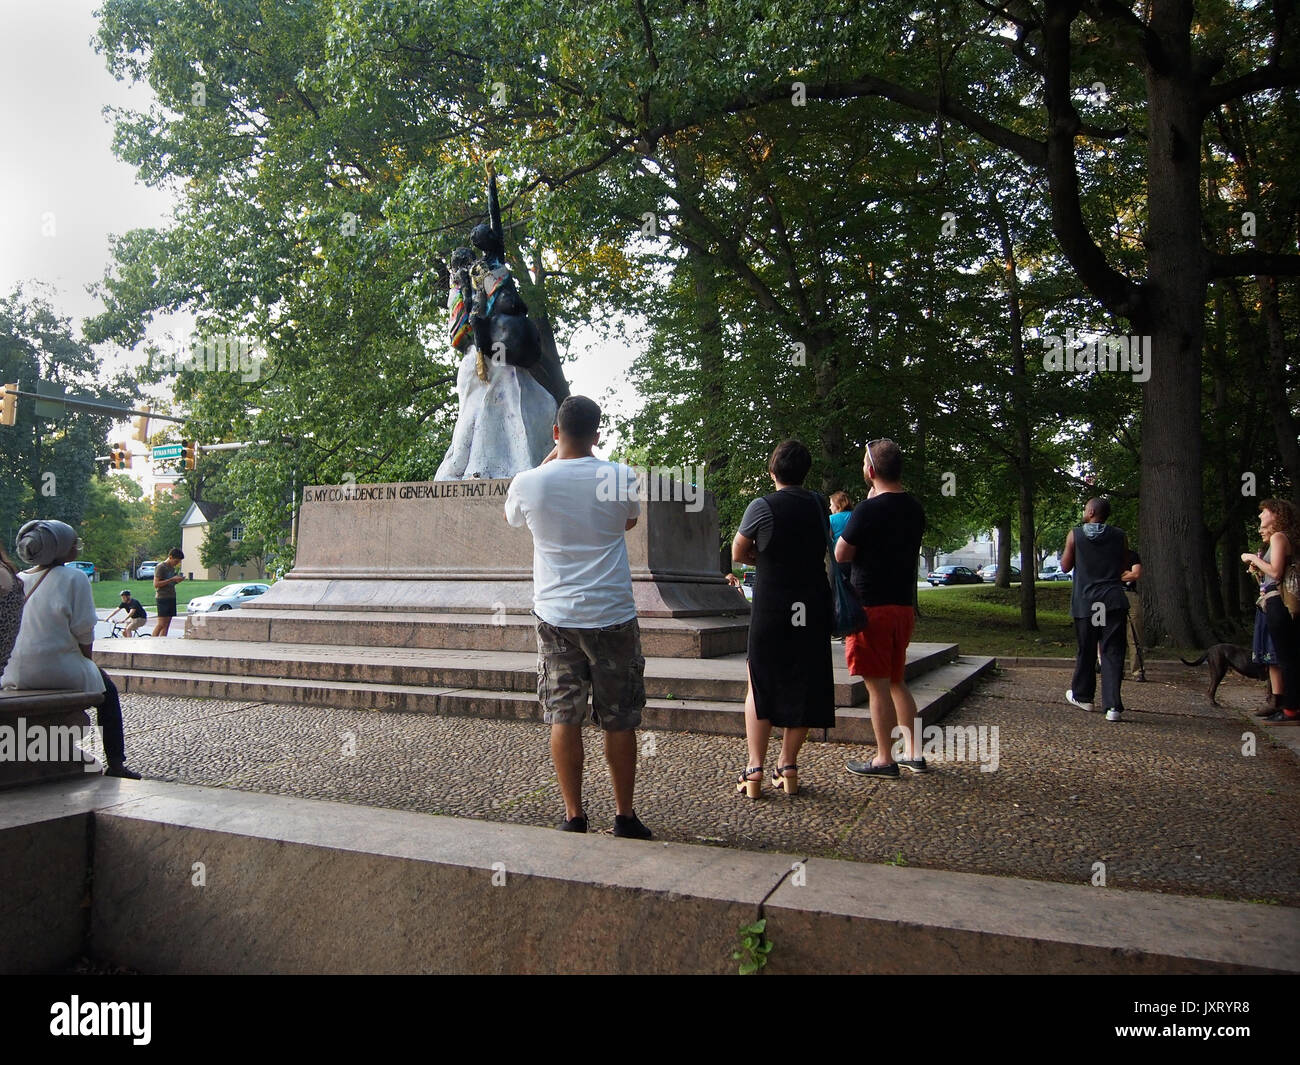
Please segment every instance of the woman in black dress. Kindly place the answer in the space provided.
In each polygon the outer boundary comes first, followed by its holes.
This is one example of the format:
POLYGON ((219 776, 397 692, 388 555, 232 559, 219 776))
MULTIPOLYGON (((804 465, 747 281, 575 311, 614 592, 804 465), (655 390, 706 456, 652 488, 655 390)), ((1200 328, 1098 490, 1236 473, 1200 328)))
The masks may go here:
POLYGON ((737 791, 756 799, 761 793, 764 761, 773 725, 783 729, 780 759, 772 775, 772 785, 793 795, 797 790, 797 756, 810 728, 831 728, 835 723, 831 646, 832 602, 826 567, 827 535, 826 501, 801 486, 812 464, 809 450, 797 440, 786 440, 773 451, 768 468, 777 491, 750 503, 732 545, 733 560, 757 565, 748 642, 749 687, 745 705, 748 766, 737 783, 737 791))

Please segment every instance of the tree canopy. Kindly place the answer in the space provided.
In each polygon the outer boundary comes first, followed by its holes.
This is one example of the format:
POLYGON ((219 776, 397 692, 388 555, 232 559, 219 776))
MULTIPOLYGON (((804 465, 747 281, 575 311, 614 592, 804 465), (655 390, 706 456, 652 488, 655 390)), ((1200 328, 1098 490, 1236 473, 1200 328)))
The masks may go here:
MULTIPOLYGON (((453 357, 442 342, 448 255, 483 213, 482 162, 493 157, 503 179, 509 259, 543 335, 562 340, 579 327, 638 330, 642 351, 631 375, 644 406, 621 427, 632 446, 658 464, 700 466, 720 502, 725 534, 765 482, 766 455, 780 438, 797 434, 813 447, 817 486, 861 495, 861 446, 890 435, 904 447, 907 479, 944 540, 988 526, 1018 531, 1024 566, 1035 565, 1037 528, 1101 489, 1115 497, 1147 562, 1148 625, 1185 644, 1210 642, 1212 618, 1237 610, 1242 597, 1233 552, 1244 539, 1256 492, 1300 492, 1296 428, 1296 20, 1289 5, 1151 0, 1140 10, 1102 0, 961 0, 933 7, 796 0, 515 0, 342 0, 281 4, 105 0, 98 43, 115 74, 149 82, 160 102, 148 115, 117 114, 117 150, 150 182, 172 182, 184 196, 170 228, 121 235, 90 337, 134 344, 157 310, 190 309, 204 332, 253 337, 267 357, 257 380, 187 370, 176 385, 198 439, 262 441, 222 466, 220 478, 254 536, 281 544, 302 484, 429 477, 451 432, 453 357), (1126 372, 1071 372, 1044 364, 1053 336, 1063 348, 1103 337, 1144 353, 1126 372)), ((1022 591, 1022 621, 1034 625, 1032 583, 1022 591)))

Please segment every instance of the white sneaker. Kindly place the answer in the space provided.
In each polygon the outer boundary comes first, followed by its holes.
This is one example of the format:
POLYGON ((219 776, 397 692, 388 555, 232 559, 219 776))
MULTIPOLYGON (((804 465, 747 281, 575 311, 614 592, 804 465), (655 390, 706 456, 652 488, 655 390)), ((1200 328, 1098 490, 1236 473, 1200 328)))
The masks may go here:
POLYGON ((1066 698, 1067 702, 1088 712, 1093 712, 1093 704, 1090 702, 1083 702, 1075 699, 1071 688, 1066 693, 1066 698))
POLYGON ((1107 721, 1117 722, 1122 719, 1122 713, 1120 709, 1112 708, 1107 710, 1105 716, 1107 721))

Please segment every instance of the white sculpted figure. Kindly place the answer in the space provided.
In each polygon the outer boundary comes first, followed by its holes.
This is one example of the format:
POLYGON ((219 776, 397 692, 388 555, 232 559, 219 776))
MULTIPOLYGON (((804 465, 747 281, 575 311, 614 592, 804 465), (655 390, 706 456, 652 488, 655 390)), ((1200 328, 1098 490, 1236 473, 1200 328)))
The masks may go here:
POLYGON ((449 336, 452 347, 463 354, 457 381, 459 409, 452 443, 438 470, 434 480, 463 480, 475 478, 507 478, 539 464, 553 446, 552 430, 557 407, 553 394, 529 371, 541 358, 539 335, 517 290, 505 260, 504 231, 501 222, 494 167, 489 163, 489 223, 475 226, 469 240, 480 253, 478 259, 469 248, 458 248, 450 259, 449 336))
POLYGON ((556 401, 528 370, 484 360, 488 380, 479 378, 477 352, 472 343, 461 360, 457 385, 459 408, 452 442, 436 474, 435 480, 465 480, 475 478, 507 478, 538 465, 553 447, 552 429, 557 409, 556 401))

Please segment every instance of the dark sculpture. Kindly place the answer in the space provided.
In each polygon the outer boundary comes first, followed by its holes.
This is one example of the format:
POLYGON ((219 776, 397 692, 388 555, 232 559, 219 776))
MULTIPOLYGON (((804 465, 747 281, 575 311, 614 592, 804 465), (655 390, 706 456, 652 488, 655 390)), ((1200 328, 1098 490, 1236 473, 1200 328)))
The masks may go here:
POLYGON ((472 338, 478 354, 478 376, 485 381, 488 377, 486 360, 524 368, 534 367, 541 358, 540 337, 536 326, 528 317, 527 307, 518 292, 505 258, 504 230, 501 223, 495 169, 490 160, 486 168, 489 178, 489 224, 479 224, 470 232, 470 242, 481 254, 476 260, 469 248, 457 248, 448 264, 453 286, 449 303, 451 344, 463 352, 472 338))

